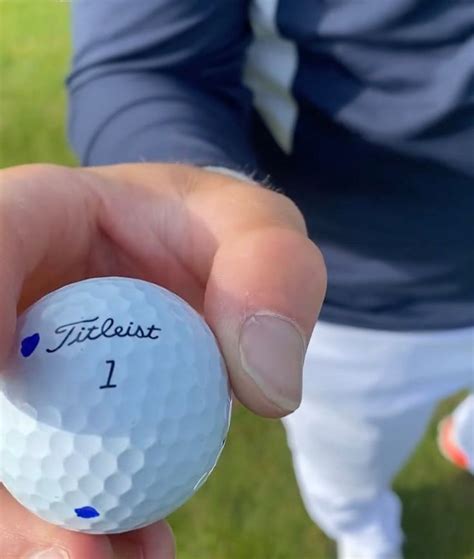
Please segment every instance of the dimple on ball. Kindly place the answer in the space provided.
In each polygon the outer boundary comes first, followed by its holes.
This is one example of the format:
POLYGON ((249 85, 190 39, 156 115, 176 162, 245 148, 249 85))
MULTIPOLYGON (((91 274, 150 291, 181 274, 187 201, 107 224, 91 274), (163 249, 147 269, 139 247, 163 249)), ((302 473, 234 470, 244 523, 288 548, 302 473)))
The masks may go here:
POLYGON ((214 336, 200 315, 178 296, 153 284, 126 278, 99 278, 72 284, 45 296, 20 317, 12 353, 0 378, 0 479, 12 495, 27 508, 45 520, 68 529, 90 533, 119 533, 145 526, 169 515, 192 496, 211 473, 223 448, 230 422, 231 398, 225 366, 214 336))

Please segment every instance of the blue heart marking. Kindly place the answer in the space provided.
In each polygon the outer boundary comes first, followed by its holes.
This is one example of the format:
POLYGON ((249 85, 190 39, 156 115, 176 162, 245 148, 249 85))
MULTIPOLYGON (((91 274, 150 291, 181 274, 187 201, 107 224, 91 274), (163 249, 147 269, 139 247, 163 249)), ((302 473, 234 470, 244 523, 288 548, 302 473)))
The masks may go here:
POLYGON ((94 518, 100 516, 99 512, 93 507, 89 506, 86 506, 78 508, 74 509, 74 510, 76 514, 79 518, 94 518))
POLYGON ((40 337, 39 333, 36 333, 23 339, 21 343, 21 353, 24 357, 28 357, 33 354, 37 347, 40 341, 40 337))

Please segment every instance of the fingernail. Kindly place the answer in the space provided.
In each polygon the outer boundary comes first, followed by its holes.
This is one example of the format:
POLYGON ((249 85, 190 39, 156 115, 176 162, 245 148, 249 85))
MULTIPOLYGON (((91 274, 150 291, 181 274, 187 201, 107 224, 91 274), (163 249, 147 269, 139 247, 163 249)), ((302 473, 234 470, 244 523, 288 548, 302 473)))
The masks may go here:
POLYGON ((25 559, 69 559, 69 554, 65 550, 57 548, 49 548, 49 549, 38 551, 28 555, 25 559))
POLYGON ((240 352, 241 364, 244 370, 258 386, 269 400, 283 411, 288 413, 296 410, 301 401, 302 383, 302 371, 306 345, 303 337, 296 325, 286 318, 270 313, 258 313, 247 319, 242 326, 240 337, 240 352))

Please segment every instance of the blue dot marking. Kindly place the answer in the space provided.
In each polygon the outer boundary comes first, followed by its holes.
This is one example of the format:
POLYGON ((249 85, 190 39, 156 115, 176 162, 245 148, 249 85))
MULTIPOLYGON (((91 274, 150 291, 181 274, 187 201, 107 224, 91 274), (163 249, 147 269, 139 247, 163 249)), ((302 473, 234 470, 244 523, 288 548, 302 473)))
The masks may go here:
POLYGON ((21 343, 21 354, 26 358, 33 354, 37 347, 40 341, 40 336, 38 332, 32 335, 24 338, 21 343))
POLYGON ((85 506, 78 508, 74 509, 76 514, 79 518, 87 518, 85 519, 94 518, 100 516, 99 512, 93 507, 89 506, 85 506))

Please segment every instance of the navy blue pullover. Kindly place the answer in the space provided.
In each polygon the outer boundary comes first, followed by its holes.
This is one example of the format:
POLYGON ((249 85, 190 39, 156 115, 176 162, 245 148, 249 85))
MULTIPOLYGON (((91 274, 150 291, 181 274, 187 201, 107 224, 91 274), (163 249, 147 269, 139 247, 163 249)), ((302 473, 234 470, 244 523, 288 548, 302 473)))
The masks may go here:
POLYGON ((454 328, 474 324, 474 0, 162 0, 81 0, 73 3, 74 57, 68 84, 70 99, 70 140, 84 165, 152 161, 215 165, 271 177, 271 181, 298 204, 308 223, 310 235, 322 249, 328 267, 329 285, 322 316, 327 321, 364 327, 401 330, 454 328))

